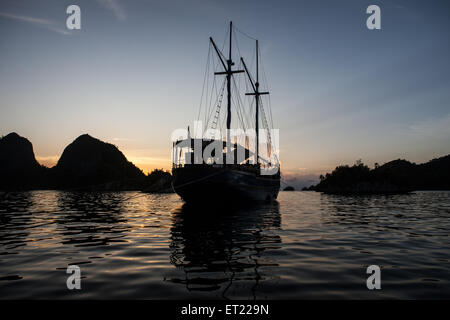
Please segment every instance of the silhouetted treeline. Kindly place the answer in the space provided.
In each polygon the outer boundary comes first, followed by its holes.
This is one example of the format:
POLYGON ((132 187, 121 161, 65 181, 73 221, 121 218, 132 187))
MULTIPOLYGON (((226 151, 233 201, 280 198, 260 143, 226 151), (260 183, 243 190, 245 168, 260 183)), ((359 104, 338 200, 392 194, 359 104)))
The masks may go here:
POLYGON ((162 170, 155 170, 147 176, 132 163, 128 161, 121 151, 116 146, 101 141, 86 134, 80 136, 65 148, 63 153, 55 167, 49 168, 42 166, 36 161, 32 145, 28 140, 15 133, 11 133, 0 139, 0 190, 9 190, 51 189, 72 190, 145 190, 151 192, 171 192, 171 174, 162 170))
POLYGON ((142 191, 149 192, 158 192, 160 193, 173 192, 172 185, 172 175, 168 172, 161 169, 154 169, 146 178, 146 182, 144 187, 142 191))
POLYGON ((434 159, 426 163, 418 165, 405 160, 395 160, 387 163, 381 166, 375 163, 375 168, 371 169, 359 160, 352 166, 338 166, 332 173, 328 173, 324 176, 320 176, 320 183, 307 189, 317 191, 328 193, 404 193, 416 190, 450 190, 450 155, 448 155, 437 159, 434 159))

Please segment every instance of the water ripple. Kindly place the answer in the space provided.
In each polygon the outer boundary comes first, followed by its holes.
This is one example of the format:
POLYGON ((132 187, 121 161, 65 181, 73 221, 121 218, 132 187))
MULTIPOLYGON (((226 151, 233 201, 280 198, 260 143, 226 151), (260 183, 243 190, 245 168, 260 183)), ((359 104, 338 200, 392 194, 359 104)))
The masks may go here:
POLYGON ((126 192, 84 193, 80 192, 36 191, 4 194, 0 200, 0 297, 4 299, 21 298, 137 298, 141 299, 202 298, 210 299, 325 298, 331 299, 426 298, 450 298, 450 192, 418 192, 408 195, 374 196, 333 196, 310 192, 281 192, 277 203, 237 209, 198 208, 185 205, 173 194, 155 195, 126 192), (370 291, 366 288, 366 267, 373 263, 382 268, 382 290, 370 291), (74 292, 66 288, 67 270, 68 265, 79 265, 82 273, 82 290, 74 292))

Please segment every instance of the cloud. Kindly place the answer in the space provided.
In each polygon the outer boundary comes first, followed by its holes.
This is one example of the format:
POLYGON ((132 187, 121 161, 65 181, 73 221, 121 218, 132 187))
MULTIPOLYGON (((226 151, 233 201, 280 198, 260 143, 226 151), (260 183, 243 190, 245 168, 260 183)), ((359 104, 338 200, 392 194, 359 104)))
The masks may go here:
POLYGON ((15 20, 26 22, 52 31, 61 34, 65 35, 69 35, 71 33, 67 30, 59 27, 53 21, 45 19, 38 18, 27 16, 13 14, 4 12, 0 12, 0 16, 15 20))
POLYGON ((118 0, 97 0, 102 6, 108 10, 112 11, 119 21, 124 21, 128 18, 125 12, 121 6, 118 0))

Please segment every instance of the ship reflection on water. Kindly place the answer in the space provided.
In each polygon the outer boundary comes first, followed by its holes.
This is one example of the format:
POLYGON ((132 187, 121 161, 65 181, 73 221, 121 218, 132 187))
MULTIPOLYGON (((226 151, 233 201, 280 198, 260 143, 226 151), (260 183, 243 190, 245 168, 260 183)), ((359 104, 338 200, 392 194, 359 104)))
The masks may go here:
POLYGON ((270 279, 271 275, 265 272, 265 268, 279 266, 273 258, 273 251, 281 249, 281 238, 279 234, 281 222, 278 202, 263 204, 257 207, 249 208, 202 208, 184 204, 173 212, 171 232, 170 257, 171 263, 184 271, 184 277, 175 277, 168 280, 184 285, 188 291, 219 291, 223 298, 246 292, 247 297, 257 298, 256 293, 261 282, 270 279), (271 254, 267 254, 270 250, 271 254))
POLYGON ((246 299, 381 299, 449 298, 450 224, 450 192, 417 192, 411 195, 351 197, 334 196, 311 192, 281 192, 277 202, 250 208, 198 208, 185 205, 176 194, 145 194, 133 192, 86 193, 51 191, 8 193, 0 198, 0 299, 246 299), (373 263, 382 267, 382 290, 368 290, 366 268, 373 263), (68 265, 81 267, 82 289, 75 292, 66 287, 68 265))

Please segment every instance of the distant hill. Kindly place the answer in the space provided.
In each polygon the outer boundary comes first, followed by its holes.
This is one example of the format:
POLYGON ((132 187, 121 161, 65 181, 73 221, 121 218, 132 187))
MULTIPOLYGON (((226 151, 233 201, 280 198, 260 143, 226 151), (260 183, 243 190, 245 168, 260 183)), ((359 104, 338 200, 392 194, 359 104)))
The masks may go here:
POLYGON ((50 176, 58 189, 75 188, 82 188, 100 190, 106 189, 113 190, 134 189, 136 185, 142 182, 145 178, 145 174, 133 164, 129 162, 120 150, 115 146, 92 137, 88 133, 80 136, 65 148, 56 166, 52 168, 50 176))
POLYGON ((408 161, 400 159, 388 162, 381 166, 376 165, 375 169, 371 169, 359 161, 352 166, 338 166, 332 173, 328 173, 320 178, 321 181, 316 185, 307 189, 329 193, 339 193, 343 194, 350 193, 403 193, 415 190, 450 190, 450 155, 448 155, 437 159, 434 159, 426 163, 417 165, 408 161))
POLYGON ((450 190, 450 154, 430 161, 426 163, 418 165, 415 173, 417 177, 416 187, 419 189, 428 190, 450 190))
POLYGON ((40 185, 45 168, 40 165, 36 160, 31 142, 25 138, 22 137, 14 132, 0 138, 0 189, 27 189, 36 187, 40 185))
POLYGON ((170 173, 160 170, 156 170, 147 176, 125 157, 123 153, 115 146, 92 137, 87 134, 81 135, 65 148, 55 167, 49 168, 42 166, 36 161, 31 142, 15 133, 11 133, 0 139, 0 190, 60 189, 67 190, 87 190, 91 191, 112 190, 143 190, 149 192, 172 192, 171 185, 172 178, 170 173))

